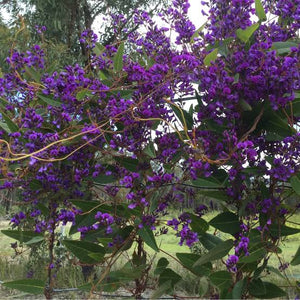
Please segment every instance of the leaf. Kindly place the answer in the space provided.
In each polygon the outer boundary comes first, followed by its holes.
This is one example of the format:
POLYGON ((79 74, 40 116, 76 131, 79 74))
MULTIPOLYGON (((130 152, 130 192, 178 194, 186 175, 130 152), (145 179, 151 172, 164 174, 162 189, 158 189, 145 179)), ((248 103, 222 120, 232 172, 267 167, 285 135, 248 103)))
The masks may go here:
POLYGON ((189 130, 191 130, 193 127, 193 119, 192 115, 187 112, 187 111, 182 108, 179 109, 177 106, 173 105, 171 105, 171 107, 177 117, 180 121, 183 127, 185 128, 185 127, 189 130))
POLYGON ((138 233, 141 238, 142 238, 145 243, 155 251, 158 252, 159 250, 158 246, 157 245, 156 240, 154 236, 153 232, 148 226, 144 226, 144 227, 138 230, 138 233))
POLYGON ((154 274, 156 275, 160 275, 167 266, 168 266, 169 262, 166 258, 162 257, 162 259, 161 257, 157 263, 156 269, 154 270, 154 274))
POLYGON ((182 279, 183 278, 171 269, 170 268, 166 268, 160 275, 159 280, 159 285, 161 285, 166 282, 170 280, 171 281, 171 285, 172 287, 182 279))
POLYGON ((27 74, 28 75, 31 80, 32 78, 35 82, 39 83, 37 82, 40 82, 41 76, 41 74, 40 74, 35 70, 32 68, 27 67, 29 66, 25 66, 25 74, 27 74))
POLYGON ((121 42, 118 49, 116 54, 114 58, 114 69, 116 72, 120 72, 123 68, 123 62, 124 46, 124 42, 121 42))
POLYGON ((250 282, 248 290, 251 295, 257 297, 264 295, 265 295, 266 291, 266 289, 262 280, 260 279, 255 279, 250 282))
POLYGON ((290 183, 293 189, 297 195, 300 195, 300 181, 299 177, 295 175, 296 176, 292 176, 290 179, 290 183))
POLYGON ((222 191, 206 191, 200 190, 199 193, 201 193, 201 194, 206 196, 210 199, 213 198, 211 199, 221 200, 219 201, 224 201, 228 200, 228 197, 226 193, 222 191))
POLYGON ((271 224, 269 229, 272 236, 279 237, 287 236, 299 233, 300 231, 300 229, 298 228, 289 227, 284 225, 275 224, 271 224))
POLYGON ((22 243, 28 243, 32 241, 33 243, 37 243, 43 240, 44 240, 44 238, 42 234, 31 231, 13 230, 1 230, 2 233, 22 243))
POLYGON ((138 168, 138 161, 139 160, 128 157, 115 157, 115 160, 122 166, 126 169, 132 172, 136 172, 138 168))
POLYGON ((291 47, 298 47, 298 44, 294 42, 290 41, 287 41, 283 42, 273 42, 271 50, 272 49, 276 50, 276 52, 280 55, 287 54, 291 52, 291 47))
POLYGON ((199 33, 202 32, 205 27, 207 23, 206 21, 203 25, 202 25, 195 31, 190 40, 190 43, 194 44, 193 43, 195 42, 195 38, 199 37, 199 33))
POLYGON ((213 218, 209 223, 210 225, 223 232, 225 232, 234 235, 238 232, 240 231, 240 223, 239 219, 237 215, 231 212, 226 212, 222 213, 213 218))
POLYGON ((98 56, 99 56, 106 50, 105 46, 104 46, 98 42, 97 43, 96 41, 95 46, 93 49, 93 53, 97 55, 98 56))
POLYGON ((208 250, 210 250, 219 244, 223 242, 223 240, 216 236, 208 233, 205 233, 205 234, 199 237, 199 240, 204 247, 208 250))
POLYGON ((210 178, 197 178, 197 179, 192 181, 192 184, 198 187, 203 187, 203 188, 207 187, 212 188, 221 188, 222 186, 222 184, 217 180, 213 178, 209 177, 210 178))
POLYGON ((209 250, 209 252, 203 255, 195 262, 194 267, 198 265, 200 265, 219 259, 223 258, 226 254, 227 255, 230 250, 233 246, 233 240, 229 239, 231 240, 227 240, 216 245, 216 246, 209 250))
POLYGON ((103 258, 105 254, 105 250, 104 247, 94 243, 84 241, 68 240, 67 240, 62 241, 62 242, 66 248, 74 254, 80 261, 82 263, 92 264, 100 262, 103 258), (97 254, 97 259, 90 256, 92 254, 97 254))
POLYGON ((97 201, 91 201, 79 200, 76 199, 72 200, 68 200, 72 203, 79 208, 84 212, 90 211, 96 209, 100 209, 101 203, 97 201))
POLYGON ((218 48, 214 49, 213 51, 206 55, 206 57, 204 59, 204 65, 206 66, 210 66, 212 62, 214 62, 217 58, 218 52, 218 48))
POLYGON ((2 287, 3 286, 10 288, 19 290, 27 293, 34 294, 43 294, 44 290, 45 283, 43 281, 34 279, 22 279, 24 280, 19 280, 7 282, 2 283, 2 287))
POLYGON ((263 248, 259 248, 252 252, 251 251, 249 256, 243 256, 243 257, 239 259, 239 263, 248 263, 255 262, 260 260, 266 255, 267 251, 263 248))
POLYGON ((100 184, 107 184, 112 183, 116 181, 116 179, 113 175, 109 175, 101 174, 96 177, 92 178, 92 181, 97 184, 97 183, 100 184))
POLYGON ((238 29, 236 32, 237 37, 242 41, 242 42, 247 43, 250 38, 259 27, 260 26, 259 23, 255 23, 250 26, 243 30, 244 29, 238 29))
POLYGON ((198 216, 191 214, 189 214, 192 221, 190 225, 192 230, 200 235, 204 234, 209 228, 209 224, 202 218, 198 216))
POLYGON ((221 291, 228 290, 228 288, 232 283, 232 279, 231 274, 227 271, 219 271, 212 273, 209 277, 209 278, 213 285, 215 285, 221 291))
POLYGON ((291 265, 296 266, 294 265, 299 265, 300 263, 300 247, 299 245, 298 249, 291 262, 291 265))
POLYGON ((265 21, 267 20, 265 12, 262 4, 260 0, 255 0, 255 6, 256 14, 258 17, 260 21, 265 21))
POLYGON ((154 144, 153 142, 149 142, 149 144, 145 147, 144 152, 146 154, 151 158, 155 158, 156 157, 156 153, 155 149, 154 144))
POLYGON ((62 103, 58 101, 53 99, 53 97, 47 97, 40 94, 39 94, 36 96, 40 99, 42 99, 40 100, 48 105, 56 107, 61 107, 62 103))
POLYGON ((198 266, 194 267, 194 263, 200 258, 200 255, 193 253, 176 253, 176 255, 179 260, 182 264, 184 266, 193 273, 197 275, 198 276, 207 276, 210 274, 212 266, 210 262, 202 266, 198 266))
POLYGON ((9 131, 6 132, 10 133, 19 131, 19 127, 3 112, 1 112, 2 117, 6 124, 9 130, 9 131))
POLYGON ((264 282, 259 279, 255 279, 257 280, 252 280, 249 285, 249 293, 253 296, 260 299, 270 299, 274 298, 285 297, 286 296, 286 292, 276 285, 272 283, 268 282, 264 282))
POLYGON ((170 291, 172 287, 172 282, 171 280, 167 280, 158 286, 158 288, 156 288, 155 292, 153 292, 150 298, 151 299, 160 299, 160 297, 166 293, 168 293, 169 289, 170 291))
POLYGON ((232 298, 235 299, 241 299, 244 291, 246 287, 247 281, 246 281, 247 279, 245 278, 241 280, 236 283, 233 288, 232 293, 232 298))

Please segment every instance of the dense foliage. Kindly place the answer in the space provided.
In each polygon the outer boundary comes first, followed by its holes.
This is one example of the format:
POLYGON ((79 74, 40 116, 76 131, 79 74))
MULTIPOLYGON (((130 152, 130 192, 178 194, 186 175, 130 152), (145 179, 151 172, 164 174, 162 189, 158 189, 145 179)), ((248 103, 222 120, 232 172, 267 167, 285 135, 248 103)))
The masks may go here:
MULTIPOLYGON (((13 50, 8 60, 11 70, 0 79, 1 113, 1 161, 2 189, 17 189, 21 200, 17 204, 24 209, 10 219, 14 229, 3 232, 26 245, 47 242, 49 250, 48 279, 44 290, 44 283, 36 279, 9 282, 5 285, 33 292, 43 292, 47 298, 51 298, 55 284, 55 274, 61 263, 54 253, 57 242, 57 227, 71 223, 70 235, 80 231, 80 240, 68 239, 60 241, 78 260, 80 265, 99 265, 104 268, 99 279, 92 278, 84 288, 93 291, 113 291, 130 282, 134 283, 132 294, 139 298, 148 286, 149 270, 154 267, 158 288, 153 298, 172 291, 181 278, 169 265, 167 258, 160 259, 155 267, 145 249, 145 244, 159 253, 156 236, 172 231, 178 238, 178 243, 190 246, 200 242, 206 250, 205 254, 185 253, 178 254, 176 259, 183 267, 215 288, 204 288, 201 296, 227 298, 272 298, 285 296, 285 290, 263 279, 271 255, 279 256, 281 243, 287 236, 300 232, 288 218, 299 210, 299 198, 290 202, 290 195, 300 195, 299 155, 300 149, 299 119, 300 115, 299 70, 299 0, 264 1, 242 0, 202 2, 207 8, 208 22, 197 31, 186 15, 189 5, 186 0, 174 0, 172 6, 159 15, 166 25, 159 26, 144 11, 136 11, 133 21, 143 29, 129 33, 127 40, 103 47, 98 41, 98 37, 90 30, 83 31, 80 42, 85 43, 89 59, 87 66, 70 65, 61 70, 53 70, 46 64, 44 50, 37 44, 24 54, 13 50), (222 210, 208 223, 202 217, 210 208, 203 203, 199 203, 194 212, 180 212, 183 200, 196 202, 200 194, 214 200, 222 210), (122 252, 132 248, 132 257, 120 270, 111 270, 122 252), (177 209, 179 215, 175 218, 167 217, 171 208, 177 209), (225 240, 218 237, 218 232, 226 233, 232 237, 225 240), (214 262, 219 260, 223 263, 223 269, 216 270, 214 262), (182 102, 184 98, 196 100, 189 105, 182 102), (209 228, 215 228, 214 234, 208 232, 209 228)), ((296 265, 300 263, 298 251, 290 263, 296 265)), ((287 267, 286 262, 282 262, 281 270, 287 267)))

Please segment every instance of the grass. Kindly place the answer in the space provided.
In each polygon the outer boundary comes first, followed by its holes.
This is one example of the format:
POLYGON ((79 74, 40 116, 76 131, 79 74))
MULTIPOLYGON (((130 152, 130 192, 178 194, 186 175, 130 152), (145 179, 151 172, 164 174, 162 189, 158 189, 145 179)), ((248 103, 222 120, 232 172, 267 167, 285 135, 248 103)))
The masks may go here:
MULTIPOLYGON (((171 230, 168 234, 157 237, 157 245, 165 251, 156 253, 153 249, 146 247, 148 256, 153 258, 153 267, 160 257, 167 257, 170 262, 170 267, 183 276, 184 280, 176 287, 184 293, 192 295, 199 294, 199 290, 202 286, 201 282, 202 278, 197 277, 185 270, 174 260, 170 256, 176 257, 176 253, 181 252, 190 252, 189 248, 178 244, 179 240, 171 230)), ((14 258, 15 254, 10 245, 14 240, 0 233, 0 281, 7 281, 25 278, 30 265, 28 263, 28 251, 20 256, 14 258)), ((68 287, 76 287, 84 283, 81 268, 70 263, 64 266, 58 273, 57 282, 59 288, 68 287)), ((272 254, 268 264, 277 269, 281 262, 290 262, 297 250, 300 243, 300 233, 287 237, 282 245, 282 254, 279 255, 280 259, 272 254)), ((280 286, 285 286, 289 284, 286 280, 274 273, 269 274, 263 274, 266 276, 265 280, 278 284, 280 286)), ((300 278, 300 272, 298 266, 290 266, 285 272, 292 283, 296 280, 300 278)), ((116 268, 120 267, 128 261, 134 249, 130 249, 118 262, 116 268)), ((46 279, 46 270, 40 266, 45 262, 40 262, 39 266, 37 261, 39 272, 35 274, 40 279, 46 279)), ((13 295, 13 292, 0 287, 0 298, 9 295, 13 295)), ((6 221, 0 221, 0 230, 9 228, 9 223, 6 221)), ((212 218, 217 214, 211 213, 205 217, 208 222, 212 218)), ((294 222, 298 221, 299 216, 295 215, 289 221, 294 222)), ((220 238, 227 239, 231 235, 223 234, 220 238)), ((219 266, 223 269, 226 268, 220 262, 219 266)), ((210 231, 212 234, 212 227, 210 231)))

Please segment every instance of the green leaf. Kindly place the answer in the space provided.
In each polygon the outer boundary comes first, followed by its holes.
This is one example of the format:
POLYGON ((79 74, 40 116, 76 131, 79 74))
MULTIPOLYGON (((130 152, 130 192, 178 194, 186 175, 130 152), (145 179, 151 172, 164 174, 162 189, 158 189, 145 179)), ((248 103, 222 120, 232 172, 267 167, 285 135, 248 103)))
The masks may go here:
POLYGON ((219 201, 224 201, 228 200, 228 197, 226 193, 222 191, 206 191, 200 190, 199 193, 200 193, 205 196, 206 196, 210 199, 213 198, 211 199, 221 200, 219 201))
POLYGON ((34 80, 34 81, 38 83, 39 81, 40 83, 41 75, 41 74, 37 72, 37 71, 32 68, 30 68, 27 66, 25 66, 25 74, 28 75, 29 78, 34 80))
POLYGON ((193 44, 195 40, 195 38, 199 37, 199 33, 202 32, 205 27, 207 23, 206 21, 203 25, 202 25, 195 31, 190 40, 190 44, 191 43, 193 44))
POLYGON ((271 224, 270 229, 269 227, 270 232, 273 236, 278 237, 287 236, 299 233, 300 231, 300 229, 298 228, 289 227, 284 225, 275 224, 271 224))
POLYGON ((79 208, 84 212, 90 211, 95 209, 99 209, 99 208, 101 205, 101 203, 97 201, 91 201, 79 200, 75 199, 73 200, 69 200, 70 202, 79 208))
POLYGON ((124 42, 121 42, 118 49, 116 54, 114 58, 114 69, 116 72, 120 72, 123 68, 123 62, 124 46, 124 42))
POLYGON ((53 97, 49 96, 47 97, 40 94, 38 94, 37 97, 43 102, 48 105, 56 107, 61 107, 62 103, 58 101, 53 99, 53 97))
POLYGON ((291 265, 296 266, 294 265, 299 265, 300 263, 300 247, 299 245, 298 249, 291 262, 291 265))
POLYGON ((44 290, 45 283, 43 281, 34 279, 22 279, 24 280, 19 280, 7 282, 2 283, 2 287, 3 286, 10 288, 19 290, 27 293, 34 294, 43 294, 44 290))
POLYGON ((92 178, 92 181, 97 184, 97 183, 100 184, 108 184, 112 183, 116 181, 116 179, 113 175, 109 175, 101 174, 96 177, 92 178))
POLYGON ((259 23, 255 23, 250 26, 243 30, 244 29, 238 29, 236 32, 237 37, 242 41, 242 42, 247 43, 250 38, 259 27, 260 26, 259 23))
POLYGON ((249 263, 259 261, 266 255, 267 251, 263 248, 258 248, 260 249, 257 249, 252 252, 247 256, 243 256, 243 257, 239 259, 239 263, 249 263))
POLYGON ((209 177, 210 178, 197 178, 197 179, 192 181, 192 184, 198 187, 203 187, 203 188, 207 187, 212 188, 221 188, 222 186, 222 184, 217 180, 213 178, 209 177))
POLYGON ((68 250, 72 252, 80 261, 82 263, 92 264, 100 262, 103 258, 105 254, 105 248, 101 246, 94 243, 84 241, 68 240, 67 240, 62 241, 62 242, 68 250), (90 256, 92 254, 96 254, 97 258, 94 258, 90 256))
POLYGON ((6 124, 9 130, 9 131, 6 132, 10 133, 19 131, 19 127, 3 112, 1 112, 2 117, 6 124))
POLYGON ((194 267, 194 263, 200 258, 200 255, 193 253, 176 253, 176 255, 179 260, 182 264, 186 268, 193 273, 198 276, 207 276, 210 274, 212 266, 210 262, 204 265, 194 267))
POLYGON ((156 288, 155 292, 152 293, 151 298, 152 299, 160 299, 161 296, 167 293, 172 289, 172 282, 171 280, 167 280, 158 286, 158 288, 156 288))
POLYGON ((223 213, 222 213, 213 218, 209 223, 210 225, 223 232, 229 233, 233 235, 240 231, 240 223, 239 219, 237 215, 231 212, 225 212, 223 213))
POLYGON ((245 278, 239 281, 235 284, 233 289, 232 292, 232 298, 235 299, 241 299, 241 298, 246 287, 247 281, 246 281, 247 279, 245 278))
POLYGON ((191 130, 193 127, 193 119, 192 115, 187 112, 187 111, 182 108, 179 109, 178 107, 174 105, 170 105, 175 114, 180 121, 183 127, 187 127, 188 130, 191 130))
POLYGON ((258 17, 260 21, 265 21, 267 20, 265 12, 262 4, 260 0, 255 0, 255 6, 256 14, 258 17))
POLYGON ((286 297, 286 292, 276 285, 272 283, 268 282, 264 282, 259 279, 255 279, 257 280, 252 280, 249 285, 249 293, 253 296, 260 299, 269 299, 282 297, 286 297))
POLYGON ((44 240, 44 238, 42 234, 31 231, 13 230, 1 230, 2 233, 22 243, 37 243, 43 240, 44 240))
POLYGON ((219 244, 223 242, 223 240, 216 236, 208 233, 205 233, 205 234, 199 237, 199 240, 204 247, 208 250, 210 250, 215 247, 219 244))
POLYGON ((138 230, 138 233, 141 238, 142 238, 145 243, 155 251, 158 252, 159 250, 158 246, 157 245, 156 240, 154 236, 153 232, 148 226, 144 226, 144 227, 138 230))
POLYGON ((228 290, 228 288, 232 283, 232 279, 231 274, 227 271, 219 271, 212 273, 209 277, 209 278, 213 285, 215 285, 221 291, 228 290))
POLYGON ((243 99, 241 99, 239 103, 243 111, 252 111, 252 108, 250 104, 249 106, 249 103, 243 99))
POLYGON ((169 264, 169 262, 166 258, 162 257, 162 259, 161 257, 157 263, 156 269, 154 270, 154 274, 156 275, 160 275, 166 268, 169 264))
POLYGON ((218 52, 218 48, 214 49, 213 51, 206 55, 206 57, 204 59, 204 65, 206 66, 210 66, 212 62, 214 62, 217 58, 218 52))
POLYGON ((298 47, 298 44, 295 42, 290 41, 286 41, 284 42, 273 42, 272 47, 272 49, 276 50, 276 52, 280 55, 282 55, 287 54, 291 52, 291 47, 298 47))
POLYGON ((145 147, 144 152, 146 154, 151 158, 155 158, 156 156, 156 151, 154 145, 154 143, 153 142, 149 142, 149 144, 145 147))
POLYGON ((227 240, 216 245, 216 246, 209 250, 209 252, 203 255, 195 262, 194 267, 198 265, 200 265, 219 259, 223 258, 226 254, 227 255, 230 250, 233 246, 233 240, 229 239, 231 240, 227 240))
POLYGON ((160 275, 159 280, 159 285, 161 285, 166 282, 170 280, 171 280, 171 285, 172 287, 182 279, 183 278, 171 269, 170 268, 166 268, 160 275))
POLYGON ((115 160, 122 166, 128 170, 132 172, 136 172, 138 168, 138 161, 139 160, 128 157, 115 157, 115 160))
POLYGON ((97 55, 98 56, 102 54, 105 50, 106 49, 105 46, 104 46, 98 42, 97 43, 96 41, 95 46, 93 49, 93 53, 97 55))
POLYGON ((297 195, 300 195, 300 181, 299 177, 295 175, 296 176, 292 176, 290 179, 290 183, 293 189, 297 195))
POLYGON ((209 228, 209 224, 203 219, 200 217, 193 214, 190 214, 191 224, 190 223, 191 229, 195 232, 196 232, 200 235, 204 234, 209 228))

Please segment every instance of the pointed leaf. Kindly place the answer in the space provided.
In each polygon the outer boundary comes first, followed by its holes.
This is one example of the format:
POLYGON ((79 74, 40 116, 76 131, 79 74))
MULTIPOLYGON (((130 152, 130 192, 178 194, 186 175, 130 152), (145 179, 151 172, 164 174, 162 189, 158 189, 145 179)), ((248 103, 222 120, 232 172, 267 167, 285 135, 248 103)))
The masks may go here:
POLYGON ((280 237, 292 235, 296 234, 300 232, 300 228, 296 228, 290 227, 284 225, 272 224, 269 229, 271 234, 276 237, 280 237))
POLYGON ((298 195, 300 195, 300 181, 299 177, 295 175, 296 176, 292 176, 290 179, 290 182, 293 189, 296 193, 298 195))
POLYGON ((156 275, 160 275, 167 266, 168 266, 169 262, 166 258, 162 257, 163 258, 160 258, 158 262, 155 271, 154 269, 154 274, 156 275))
POLYGON ((15 122, 10 119, 12 118, 10 118, 3 112, 1 112, 2 117, 6 124, 9 130, 8 134, 9 133, 15 132, 19 131, 19 127, 14 123, 15 122))
POLYGON ((232 283, 232 279, 231 274, 227 271, 219 271, 212 273, 209 277, 209 278, 213 285, 215 285, 220 291, 227 290, 228 290, 228 288, 232 283))
POLYGON ((114 68, 116 72, 120 72, 123 68, 123 62, 124 46, 124 42, 121 42, 118 49, 116 55, 115 53, 114 62, 114 68))
POLYGON ((41 101, 48 105, 56 107, 61 107, 62 103, 58 101, 53 99, 53 97, 48 96, 44 96, 40 94, 37 95, 40 100, 41 98, 41 101))
POLYGON ((198 216, 191 214, 190 213, 191 225, 190 223, 191 228, 193 231, 198 233, 198 235, 202 235, 203 234, 209 229, 209 225, 205 220, 198 216))
POLYGON ((223 242, 223 240, 216 236, 208 233, 205 233, 205 234, 199 237, 199 240, 204 247, 208 250, 210 250, 219 244, 223 242))
POLYGON ((255 0, 255 6, 256 14, 258 17, 260 21, 265 21, 267 20, 265 12, 263 6, 261 2, 261 0, 255 0))
POLYGON ((231 212, 225 212, 223 213, 222 213, 213 218, 209 223, 210 225, 223 232, 229 233, 233 235, 240 231, 240 223, 239 219, 237 215, 231 212))
POLYGON ((158 252, 159 250, 159 249, 157 245, 156 240, 154 236, 153 231, 147 226, 144 227, 138 230, 138 233, 141 238, 142 238, 145 243, 155 251, 158 252))
POLYGON ((254 24, 250 26, 243 30, 244 29, 238 29, 236 32, 237 37, 242 41, 242 42, 247 43, 250 38, 253 34, 259 27, 259 23, 254 23, 254 24))
POLYGON ((2 287, 3 286, 10 288, 19 290, 27 293, 34 294, 43 294, 44 290, 45 284, 43 281, 34 279, 22 279, 24 280, 19 280, 7 282, 2 283, 2 287))
POLYGON ((83 241, 69 240, 65 240, 61 242, 66 246, 66 248, 70 251, 83 263, 92 264, 97 263, 102 260, 105 254, 105 250, 104 247, 94 243, 83 241), (89 255, 92 254, 97 254, 97 258, 94 258, 89 255))
POLYGON ((217 58, 218 52, 218 48, 214 49, 213 51, 206 55, 206 57, 204 59, 204 65, 206 66, 210 66, 212 62, 214 62, 217 58))
POLYGON ((172 287, 182 279, 183 278, 171 269, 170 268, 166 268, 161 274, 159 278, 159 285, 161 285, 166 282, 170 280, 171 280, 171 283, 172 287))
POLYGON ((31 241, 34 243, 36 243, 42 241, 44 238, 42 234, 31 231, 13 230, 1 230, 2 233, 22 243, 27 243, 31 241))
POLYGON ((300 247, 299 245, 298 249, 291 262, 291 265, 296 266, 294 265, 299 265, 300 263, 300 247))
POLYGON ((194 267, 198 265, 200 265, 219 259, 223 258, 226 254, 227 255, 230 250, 233 246, 233 240, 230 239, 218 244, 207 253, 203 255, 195 262, 194 267))

